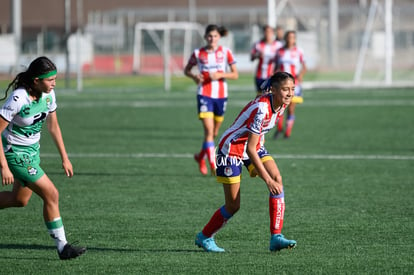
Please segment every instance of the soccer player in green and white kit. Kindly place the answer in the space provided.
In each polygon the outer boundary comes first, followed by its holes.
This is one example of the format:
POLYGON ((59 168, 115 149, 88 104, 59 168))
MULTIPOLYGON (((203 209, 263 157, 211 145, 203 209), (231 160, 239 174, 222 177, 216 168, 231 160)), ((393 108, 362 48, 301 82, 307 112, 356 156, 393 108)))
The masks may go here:
POLYGON ((5 99, 11 86, 14 90, 0 110, 0 132, 2 132, 0 146, 4 147, 0 152, 0 168, 3 186, 13 184, 13 190, 0 192, 0 209, 11 207, 24 207, 28 203, 33 191, 43 199, 43 214, 45 223, 50 235, 55 241, 60 259, 64 260, 78 257, 85 252, 86 248, 73 246, 67 242, 65 233, 59 209, 59 192, 40 166, 39 149, 39 142, 42 125, 46 120, 48 130, 57 147, 62 160, 62 166, 68 178, 73 176, 73 168, 66 151, 56 113, 56 104, 54 88, 56 83, 56 65, 46 57, 40 57, 32 61, 25 72, 19 73, 9 85, 6 91, 5 99))

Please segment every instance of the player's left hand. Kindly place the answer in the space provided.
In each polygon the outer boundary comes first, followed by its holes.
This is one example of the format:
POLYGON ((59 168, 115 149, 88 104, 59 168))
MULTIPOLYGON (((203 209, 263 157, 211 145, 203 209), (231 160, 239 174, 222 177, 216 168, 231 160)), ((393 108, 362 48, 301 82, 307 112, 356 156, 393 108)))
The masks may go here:
POLYGON ((66 175, 71 178, 72 177, 74 173, 73 172, 73 167, 69 159, 62 161, 62 167, 64 170, 66 175))
POLYGON ((213 80, 218 80, 222 78, 223 78, 223 73, 219 72, 213 72, 215 73, 210 73, 210 79, 213 80))

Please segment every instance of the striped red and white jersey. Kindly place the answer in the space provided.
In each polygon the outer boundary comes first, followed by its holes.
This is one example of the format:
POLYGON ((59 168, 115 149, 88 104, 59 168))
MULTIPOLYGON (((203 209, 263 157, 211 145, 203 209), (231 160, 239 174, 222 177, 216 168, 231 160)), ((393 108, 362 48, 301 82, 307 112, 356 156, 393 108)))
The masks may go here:
POLYGON ((188 63, 193 66, 197 65, 200 72, 204 78, 204 82, 198 86, 198 94, 204 96, 212 98, 228 98, 227 84, 225 79, 211 80, 210 73, 219 72, 226 72, 229 65, 235 64, 236 61, 230 49, 224 46, 220 46, 214 51, 209 51, 204 48, 200 48, 195 50, 191 56, 188 63))
POLYGON ((266 79, 270 77, 274 73, 275 69, 275 63, 274 63, 277 50, 283 46, 282 42, 276 40, 271 43, 267 43, 263 41, 256 42, 252 48, 251 53, 252 57, 258 55, 259 59, 256 72, 256 78, 262 79, 266 79))
POLYGON ((305 61, 303 53, 303 51, 299 48, 295 46, 295 47, 290 49, 288 48, 283 47, 278 50, 276 56, 275 60, 276 66, 276 71, 288 72, 289 73, 293 75, 296 81, 300 73, 302 65, 305 61))
POLYGON ((260 140, 256 147, 258 151, 264 143, 264 135, 272 129, 278 120, 283 114, 287 106, 286 104, 277 110, 273 109, 273 94, 267 94, 256 98, 247 104, 243 109, 230 127, 222 135, 219 142, 219 149, 224 155, 237 157, 245 159, 249 158, 246 152, 247 146, 247 142, 249 133, 260 135, 260 140))

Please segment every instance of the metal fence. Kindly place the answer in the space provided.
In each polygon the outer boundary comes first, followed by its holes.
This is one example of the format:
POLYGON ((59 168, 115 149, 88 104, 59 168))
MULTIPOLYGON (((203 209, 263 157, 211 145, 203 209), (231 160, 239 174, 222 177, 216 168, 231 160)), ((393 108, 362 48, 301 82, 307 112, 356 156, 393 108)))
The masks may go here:
MULTIPOLYGON (((338 0, 335 21, 332 21, 332 8, 329 4, 311 5, 304 1, 281 1, 285 3, 284 7, 277 11, 277 24, 283 26, 286 31, 292 29, 298 31, 298 45, 304 50, 309 68, 315 72, 320 72, 321 79, 316 80, 347 81, 352 80, 358 65, 365 40, 366 51, 363 57, 362 78, 366 80, 378 81, 384 79, 386 54, 385 49, 386 39, 385 26, 385 0, 356 1, 338 0), (337 22, 336 30, 332 31, 332 22, 337 22), (373 14, 373 3, 378 3, 373 14)), ((192 14, 187 8, 155 9, 151 8, 141 9, 120 9, 103 12, 99 11, 89 12, 82 32, 89 38, 93 51, 82 66, 85 73, 94 74, 106 73, 125 74, 133 73, 133 54, 135 39, 135 25, 140 22, 170 22, 193 21, 204 26, 213 23, 226 26, 231 32, 231 41, 226 41, 231 45, 239 64, 240 71, 253 72, 255 66, 249 60, 248 56, 252 43, 261 38, 260 27, 267 23, 267 9, 265 5, 250 7, 197 7, 192 14)), ((414 78, 414 22, 412 18, 414 6, 410 0, 392 0, 392 69, 394 82, 402 82, 414 78)), ((64 63, 64 58, 59 57, 65 50, 64 37, 59 38, 39 29, 39 36, 24 41, 23 54, 27 56, 51 52, 64 63)), ((156 46, 146 33, 142 40, 145 55, 157 53, 156 46)), ((172 37, 170 50, 172 54, 182 54, 181 39, 178 34, 177 38, 172 37)), ((195 35, 190 45, 191 49, 202 46, 205 42, 195 35)), ((163 64, 159 64, 160 72, 162 72, 163 64)), ((157 33, 162 40, 163 33, 157 33)), ((332 1, 320 1, 324 3, 332 1)))
MULTIPOLYGON (((287 30, 292 29, 298 31, 298 45, 304 50, 310 70, 331 73, 330 77, 335 79, 333 72, 344 73, 336 77, 339 81, 347 75, 353 76, 359 59, 364 39, 367 43, 367 50, 364 56, 363 77, 372 80, 382 79, 384 75, 385 41, 385 0, 379 0, 373 13, 373 1, 360 1, 366 4, 356 3, 352 1, 338 1, 337 14, 337 33, 334 42, 330 28, 332 11, 329 5, 314 6, 298 5, 287 5, 278 14, 277 23, 287 30), (371 29, 366 28, 371 22, 371 29)), ((127 55, 131 53, 134 47, 134 27, 139 22, 162 22, 187 21, 191 19, 202 25, 213 23, 226 26, 232 32, 232 40, 233 50, 240 60, 242 71, 253 71, 254 66, 246 61, 253 42, 260 39, 260 26, 267 23, 267 10, 265 6, 253 8, 236 8, 222 7, 198 8, 195 15, 191 16, 188 9, 171 9, 167 10, 153 9, 142 9, 138 10, 122 9, 106 12, 93 12, 88 17, 88 25, 121 26, 123 35, 123 43, 117 48, 109 47, 96 51, 95 54, 106 53, 117 51, 127 55)), ((392 10, 392 29, 393 35, 392 64, 394 81, 408 79, 414 66, 414 23, 411 17, 414 13, 414 5, 408 1, 402 1, 394 0, 392 10)), ((143 38, 142 42, 148 53, 155 48, 152 40, 143 38)), ((205 41, 195 40, 192 45, 192 49, 203 45, 205 41)), ((178 54, 183 48, 173 46, 170 50, 178 54)), ((178 45, 181 41, 171 41, 173 45, 178 45)))

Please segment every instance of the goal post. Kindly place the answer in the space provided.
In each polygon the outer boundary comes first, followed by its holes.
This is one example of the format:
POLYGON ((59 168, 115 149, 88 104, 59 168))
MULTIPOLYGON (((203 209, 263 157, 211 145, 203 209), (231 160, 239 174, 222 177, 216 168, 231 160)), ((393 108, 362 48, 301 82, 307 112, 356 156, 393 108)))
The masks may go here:
POLYGON ((203 35, 203 29, 201 25, 193 22, 153 22, 149 23, 143 22, 135 24, 135 30, 133 52, 133 72, 137 74, 162 74, 164 78, 164 90, 168 92, 171 88, 171 74, 182 74, 185 65, 191 53, 193 41, 199 42, 203 35))
POLYGON ((384 63, 384 83, 389 86, 392 85, 392 62, 394 49, 393 48, 393 41, 394 37, 393 33, 392 16, 393 0, 386 0, 382 1, 376 0, 372 0, 369 11, 360 49, 357 61, 357 63, 354 75, 354 84, 360 84, 365 60, 369 48, 370 40, 375 45, 372 41, 374 23, 381 10, 383 15, 381 19, 381 22, 384 28, 381 31, 381 41, 383 45, 383 50, 382 48, 384 63))

